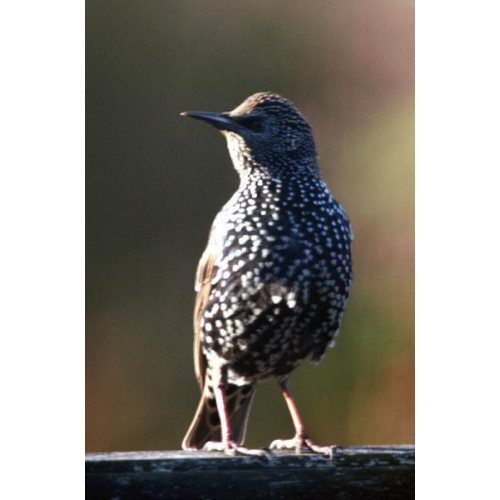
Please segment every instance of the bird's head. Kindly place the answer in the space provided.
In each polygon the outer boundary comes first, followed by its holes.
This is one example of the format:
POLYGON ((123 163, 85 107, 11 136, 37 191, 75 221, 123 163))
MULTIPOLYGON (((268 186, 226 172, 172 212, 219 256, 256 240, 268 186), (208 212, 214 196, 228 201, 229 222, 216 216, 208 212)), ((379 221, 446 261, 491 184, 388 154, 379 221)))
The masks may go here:
POLYGON ((316 150, 311 128, 307 121, 296 107, 288 100, 276 94, 268 92, 261 92, 248 97, 245 101, 232 111, 220 113, 206 112, 186 112, 181 115, 205 121, 219 130, 226 136, 229 150, 235 166, 239 171, 258 166, 271 170, 316 169, 316 150))

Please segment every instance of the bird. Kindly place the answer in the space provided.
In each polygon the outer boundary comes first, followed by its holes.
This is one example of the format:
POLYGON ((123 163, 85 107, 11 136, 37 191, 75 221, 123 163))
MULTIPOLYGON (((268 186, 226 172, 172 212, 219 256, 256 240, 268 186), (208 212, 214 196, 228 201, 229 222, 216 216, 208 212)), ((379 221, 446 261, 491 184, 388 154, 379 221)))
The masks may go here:
POLYGON ((191 425, 182 443, 182 449, 221 451, 228 455, 266 455, 277 449, 331 455, 333 447, 318 445, 310 439, 291 392, 289 383, 292 372, 309 356, 314 363, 321 360, 328 346, 332 346, 339 331, 350 293, 353 276, 351 255, 352 229, 347 213, 333 197, 321 175, 311 125, 290 100, 271 92, 259 92, 249 97, 231 112, 182 112, 183 116, 203 121, 219 130, 225 137, 232 163, 239 176, 239 187, 214 219, 206 246, 196 270, 194 320, 194 362, 201 398, 191 425), (257 385, 273 379, 279 383, 295 429, 293 439, 276 439, 268 448, 252 449, 243 446, 250 409, 257 385))

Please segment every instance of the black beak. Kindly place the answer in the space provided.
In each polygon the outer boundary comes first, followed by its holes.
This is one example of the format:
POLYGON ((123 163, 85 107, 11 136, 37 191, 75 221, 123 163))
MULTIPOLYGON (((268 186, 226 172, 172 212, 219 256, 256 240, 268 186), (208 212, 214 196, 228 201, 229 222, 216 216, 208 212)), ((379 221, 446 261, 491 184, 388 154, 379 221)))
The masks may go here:
POLYGON ((218 129, 222 131, 236 131, 239 127, 237 122, 229 117, 223 113, 205 112, 182 112, 180 115, 184 117, 189 117, 207 122, 208 123, 218 129))

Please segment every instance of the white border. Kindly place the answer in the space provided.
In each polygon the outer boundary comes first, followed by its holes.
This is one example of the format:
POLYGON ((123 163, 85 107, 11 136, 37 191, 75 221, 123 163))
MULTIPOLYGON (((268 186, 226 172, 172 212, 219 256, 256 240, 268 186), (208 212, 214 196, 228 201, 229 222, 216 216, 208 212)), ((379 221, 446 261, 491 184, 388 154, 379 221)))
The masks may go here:
POLYGON ((417 498, 491 498, 496 490, 496 453, 500 416, 498 401, 498 363, 500 330, 496 316, 499 299, 499 177, 500 163, 498 154, 500 85, 498 63, 499 56, 498 11, 494 2, 448 2, 417 2, 416 101, 416 190, 417 196, 416 247, 416 351, 417 369, 416 400, 417 488, 417 498))
POLYGON ((29 498, 76 499, 84 497, 83 457, 84 453, 84 87, 84 5, 80 2, 39 2, 3 3, 0 21, 1 78, 0 119, 2 124, 0 153, 1 281, 2 298, 0 364, 2 415, 1 461, 2 481, 0 492, 1 498, 29 498))

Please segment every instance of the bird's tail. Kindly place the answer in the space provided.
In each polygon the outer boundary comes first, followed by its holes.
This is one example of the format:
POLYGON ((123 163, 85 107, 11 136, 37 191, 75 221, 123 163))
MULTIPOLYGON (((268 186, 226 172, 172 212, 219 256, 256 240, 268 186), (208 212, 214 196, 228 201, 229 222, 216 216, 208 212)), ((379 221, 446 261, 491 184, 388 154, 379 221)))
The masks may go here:
MULTIPOLYGON (((220 422, 215 399, 213 393, 208 396, 207 391, 203 391, 195 416, 189 429, 182 443, 182 448, 186 450, 194 450, 201 449, 207 441, 221 441, 221 433, 220 422)), ((226 389, 226 402, 231 433, 232 440, 240 444, 244 442, 248 418, 251 405, 255 391, 254 387, 249 385, 243 386, 238 386, 229 384, 226 389)))

